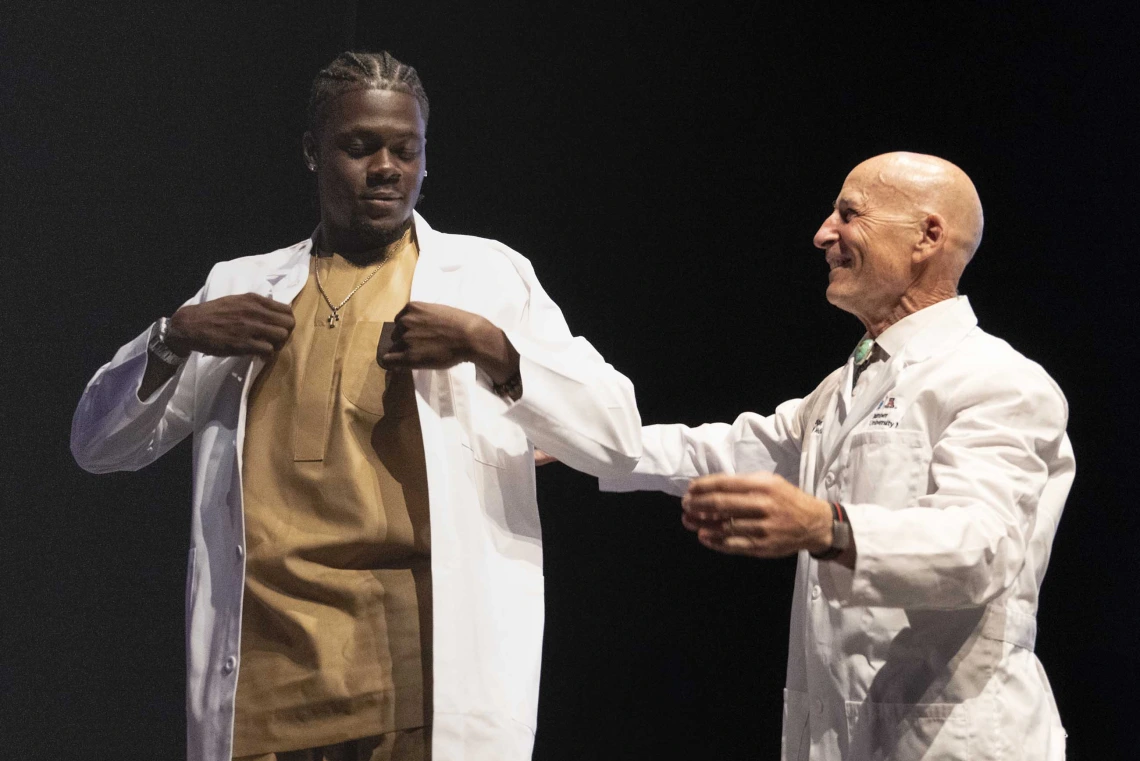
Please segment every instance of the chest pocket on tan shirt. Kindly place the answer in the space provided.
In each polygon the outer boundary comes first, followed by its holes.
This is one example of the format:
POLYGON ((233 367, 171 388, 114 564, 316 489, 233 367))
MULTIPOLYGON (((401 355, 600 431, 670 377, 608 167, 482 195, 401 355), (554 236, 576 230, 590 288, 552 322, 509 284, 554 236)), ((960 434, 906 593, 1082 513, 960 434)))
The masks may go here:
POLYGON ((380 366, 377 357, 377 349, 383 325, 382 321, 358 321, 352 328, 348 349, 344 354, 344 363, 341 376, 341 392, 345 399, 358 408, 374 416, 403 417, 416 412, 415 391, 411 371, 401 371, 389 373, 380 366))
POLYGON ((864 431, 851 435, 847 462, 848 484, 846 499, 852 502, 867 502, 894 508, 902 508, 913 502, 926 489, 931 458, 931 449, 927 435, 924 431, 891 429, 864 431))

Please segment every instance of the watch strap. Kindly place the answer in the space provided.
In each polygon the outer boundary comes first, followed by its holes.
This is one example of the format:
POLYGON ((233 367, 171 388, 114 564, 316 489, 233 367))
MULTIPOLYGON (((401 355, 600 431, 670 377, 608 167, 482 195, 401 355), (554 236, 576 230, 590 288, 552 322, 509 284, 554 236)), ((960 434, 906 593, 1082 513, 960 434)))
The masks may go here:
POLYGON ((148 343, 148 351, 165 364, 176 368, 185 362, 186 357, 177 354, 166 344, 165 340, 169 327, 169 317, 160 317, 152 326, 148 343))
POLYGON ((832 545, 827 549, 818 553, 809 553, 812 558, 819 560, 831 560, 840 555, 850 545, 851 531, 846 511, 839 502, 830 502, 833 520, 832 525, 832 545))

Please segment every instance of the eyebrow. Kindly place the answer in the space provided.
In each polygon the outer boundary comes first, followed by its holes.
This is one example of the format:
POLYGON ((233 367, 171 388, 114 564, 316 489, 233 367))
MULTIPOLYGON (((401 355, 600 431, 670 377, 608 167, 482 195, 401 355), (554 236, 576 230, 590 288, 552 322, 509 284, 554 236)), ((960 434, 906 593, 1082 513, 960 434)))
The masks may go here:
POLYGON ((355 137, 379 135, 386 139, 397 140, 409 138, 423 140, 425 136, 415 130, 403 130, 392 132, 387 131, 383 128, 377 128, 361 126, 362 127, 354 127, 337 133, 337 137, 355 137))

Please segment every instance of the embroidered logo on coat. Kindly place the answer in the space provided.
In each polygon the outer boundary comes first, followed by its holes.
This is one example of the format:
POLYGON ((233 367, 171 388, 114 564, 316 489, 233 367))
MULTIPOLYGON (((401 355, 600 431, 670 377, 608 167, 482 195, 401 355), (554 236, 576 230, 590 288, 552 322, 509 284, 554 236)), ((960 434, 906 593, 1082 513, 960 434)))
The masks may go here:
POLYGON ((875 408, 867 425, 868 428, 895 428, 899 427, 899 422, 902 416, 902 410, 897 404, 896 397, 889 396, 883 398, 875 408))

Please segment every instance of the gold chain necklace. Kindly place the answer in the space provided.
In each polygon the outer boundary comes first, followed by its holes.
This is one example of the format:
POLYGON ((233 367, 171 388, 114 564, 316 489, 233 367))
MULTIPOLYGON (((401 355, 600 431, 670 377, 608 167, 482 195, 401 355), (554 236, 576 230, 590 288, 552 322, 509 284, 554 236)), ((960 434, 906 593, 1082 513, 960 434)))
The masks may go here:
POLYGON ((319 260, 315 264, 315 277, 318 290, 332 311, 327 320, 329 328, 334 328, 340 320, 339 312, 348 302, 357 291, 362 287, 392 258, 389 256, 379 263, 344 299, 340 304, 334 306, 324 289, 321 282, 319 272, 319 260))

